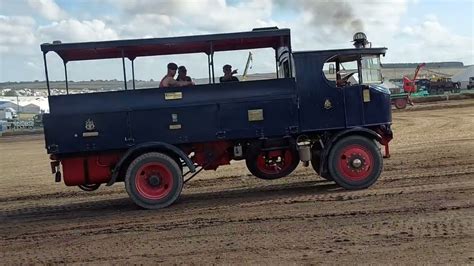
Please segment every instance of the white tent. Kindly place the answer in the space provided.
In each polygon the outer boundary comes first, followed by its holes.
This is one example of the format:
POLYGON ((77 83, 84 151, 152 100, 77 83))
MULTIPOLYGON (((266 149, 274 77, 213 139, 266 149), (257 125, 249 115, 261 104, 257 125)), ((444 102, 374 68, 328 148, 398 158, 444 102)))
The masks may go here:
POLYGON ((14 105, 15 110, 16 110, 18 109, 17 102, 20 106, 20 111, 23 112, 30 112, 34 113, 45 112, 49 112, 49 106, 47 97, 26 96, 12 97, 7 97, 3 96, 5 97, 0 97, 0 101, 10 102, 10 104, 8 105, 14 105))
POLYGON ((463 71, 453 76, 452 75, 452 80, 456 82, 460 82, 461 84, 461 88, 463 89, 467 88, 467 86, 469 83, 469 79, 470 77, 474 77, 474 65, 472 65, 468 67, 463 71))

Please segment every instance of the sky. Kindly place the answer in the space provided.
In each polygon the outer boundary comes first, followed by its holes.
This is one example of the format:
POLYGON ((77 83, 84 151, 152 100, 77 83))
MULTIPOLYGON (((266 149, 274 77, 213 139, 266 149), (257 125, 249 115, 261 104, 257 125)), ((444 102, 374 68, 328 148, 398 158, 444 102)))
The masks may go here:
MULTIPOLYGON (((253 28, 273 26, 291 29, 293 50, 319 50, 343 48, 350 48, 353 34, 363 30, 374 47, 388 47, 388 52, 382 63, 460 61, 467 65, 474 64, 474 0, 293 0, 176 0, 172 1, 156 0, 0 0, 0 82, 44 80, 44 69, 40 44, 57 40, 64 42, 74 42, 178 36, 247 31, 253 28)), ((172 61, 187 67, 189 75, 196 78, 207 77, 207 57, 203 54, 139 58, 135 62, 136 80, 160 80, 166 72, 166 64, 172 61)), ((109 80, 114 79, 123 80, 121 60, 110 60, 75 62, 68 63, 68 78, 75 81, 96 79, 109 80)), ((220 66, 228 63, 242 72, 247 59, 248 51, 215 53, 216 76, 220 75, 220 66)), ((254 51, 251 73, 267 73, 275 70, 273 50, 267 49, 254 51)), ((47 57, 51 80, 64 80, 63 63, 55 53, 48 53, 47 57)), ((127 65, 127 74, 130 78, 130 65, 127 65)))

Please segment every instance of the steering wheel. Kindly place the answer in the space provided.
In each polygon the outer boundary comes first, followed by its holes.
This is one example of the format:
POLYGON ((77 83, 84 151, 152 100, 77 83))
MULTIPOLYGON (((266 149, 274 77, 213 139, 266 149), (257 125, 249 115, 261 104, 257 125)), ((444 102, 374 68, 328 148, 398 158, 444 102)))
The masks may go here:
POLYGON ((356 73, 358 72, 353 72, 351 73, 350 73, 343 77, 339 80, 337 81, 337 85, 342 87, 343 86, 347 86, 351 85, 349 81, 348 81, 350 78, 351 77, 356 73))

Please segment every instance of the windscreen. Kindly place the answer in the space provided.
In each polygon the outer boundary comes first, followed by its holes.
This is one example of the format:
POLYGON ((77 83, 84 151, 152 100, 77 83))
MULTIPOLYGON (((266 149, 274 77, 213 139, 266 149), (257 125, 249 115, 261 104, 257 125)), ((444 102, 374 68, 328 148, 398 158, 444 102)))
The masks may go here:
POLYGON ((379 56, 363 56, 361 62, 362 84, 380 84, 383 82, 382 79, 380 60, 379 56))

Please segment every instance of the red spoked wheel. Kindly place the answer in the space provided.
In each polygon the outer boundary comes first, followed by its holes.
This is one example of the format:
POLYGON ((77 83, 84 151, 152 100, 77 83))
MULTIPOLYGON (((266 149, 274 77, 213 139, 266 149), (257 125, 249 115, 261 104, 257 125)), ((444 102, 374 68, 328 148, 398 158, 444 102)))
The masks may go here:
POLYGON ((383 161, 381 153, 374 141, 361 136, 348 136, 338 141, 331 150, 328 159, 328 165, 331 175, 336 183, 347 189, 357 189, 366 188, 375 183, 382 171, 383 161))
POLYGON ((286 176, 293 172, 299 163, 299 159, 298 152, 294 149, 289 148, 287 149, 268 151, 263 151, 259 149, 249 150, 247 155, 246 162, 248 168, 251 173, 255 176, 259 178, 268 180, 281 178, 286 176))
POLYGON ((400 99, 395 99, 394 104, 397 109, 405 109, 407 105, 407 99, 403 98, 398 98, 400 99))
POLYGON ((341 150, 341 154, 339 158, 339 171, 345 175, 349 181, 358 181, 363 180, 368 177, 373 170, 372 166, 373 164, 373 159, 371 153, 367 151, 366 147, 359 145, 349 145, 341 150))
POLYGON ((167 196, 172 190, 173 180, 171 171, 163 164, 159 162, 151 162, 147 163, 140 167, 136 174, 135 179, 135 183, 136 189, 140 195, 147 199, 154 200, 158 200, 163 198, 167 196))
POLYGON ((131 199, 138 205, 144 208, 151 209, 157 209, 167 207, 177 200, 181 192, 183 185, 183 181, 181 169, 177 164, 175 160, 167 155, 160 153, 152 152, 141 155, 132 162, 128 168, 125 180, 126 189, 131 199))

